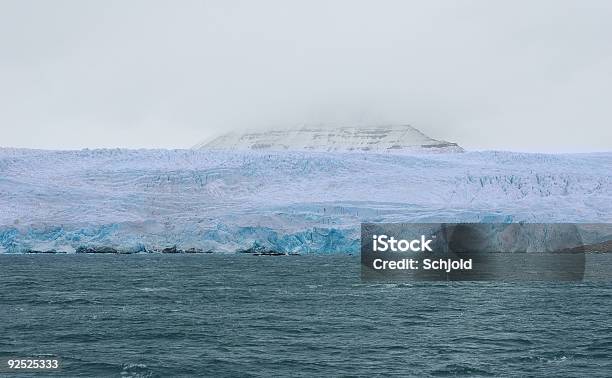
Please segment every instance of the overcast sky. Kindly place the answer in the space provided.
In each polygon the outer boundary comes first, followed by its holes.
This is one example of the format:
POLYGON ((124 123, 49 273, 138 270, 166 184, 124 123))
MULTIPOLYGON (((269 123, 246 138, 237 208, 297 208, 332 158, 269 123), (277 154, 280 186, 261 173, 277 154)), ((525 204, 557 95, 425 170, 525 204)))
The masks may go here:
POLYGON ((612 1, 451 1, 351 1, 226 1, 48 1, 0 0, 0 146, 62 149, 104 147, 154 147, 187 148, 215 134, 233 129, 328 124, 409 123, 435 138, 453 141, 470 149, 494 149, 555 152, 612 150, 612 1))

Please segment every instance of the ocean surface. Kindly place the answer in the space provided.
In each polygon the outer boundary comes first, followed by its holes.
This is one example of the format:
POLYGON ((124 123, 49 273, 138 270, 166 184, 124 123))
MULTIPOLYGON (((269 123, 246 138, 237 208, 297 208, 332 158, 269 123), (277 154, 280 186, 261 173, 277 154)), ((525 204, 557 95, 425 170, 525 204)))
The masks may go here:
POLYGON ((606 280, 576 283, 428 282, 405 284, 369 284, 360 282, 360 257, 348 256, 137 255, 0 255, 0 357, 54 355, 62 358, 62 371, 34 375, 153 377, 176 376, 365 376, 394 374, 404 376, 610 376, 612 369, 612 283, 606 280))

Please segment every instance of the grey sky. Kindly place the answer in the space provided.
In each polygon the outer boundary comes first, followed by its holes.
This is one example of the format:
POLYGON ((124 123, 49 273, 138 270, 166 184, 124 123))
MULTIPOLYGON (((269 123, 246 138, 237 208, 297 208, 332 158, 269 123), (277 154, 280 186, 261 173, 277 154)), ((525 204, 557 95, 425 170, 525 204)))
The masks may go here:
POLYGON ((433 137, 454 141, 470 149, 498 149, 540 151, 612 151, 612 1, 312 1, 14 1, 0 0, 0 146, 45 148, 122 147, 154 147, 187 148, 212 135, 232 129, 311 124, 348 124, 409 123, 433 137))

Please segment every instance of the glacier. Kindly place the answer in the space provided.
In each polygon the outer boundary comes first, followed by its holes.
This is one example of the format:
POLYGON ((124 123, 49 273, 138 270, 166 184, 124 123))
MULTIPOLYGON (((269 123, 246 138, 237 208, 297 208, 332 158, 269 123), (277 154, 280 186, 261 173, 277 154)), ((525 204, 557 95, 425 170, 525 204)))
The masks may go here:
POLYGON ((359 226, 361 222, 548 222, 612 223, 612 153, 550 154, 504 152, 422 153, 391 154, 366 152, 192 150, 139 150, 113 149, 57 151, 0 148, 0 253, 20 253, 32 251, 74 252, 81 248, 111 247, 122 252, 148 252, 168 249, 220 252, 252 251, 259 249, 299 253, 359 253, 359 226))

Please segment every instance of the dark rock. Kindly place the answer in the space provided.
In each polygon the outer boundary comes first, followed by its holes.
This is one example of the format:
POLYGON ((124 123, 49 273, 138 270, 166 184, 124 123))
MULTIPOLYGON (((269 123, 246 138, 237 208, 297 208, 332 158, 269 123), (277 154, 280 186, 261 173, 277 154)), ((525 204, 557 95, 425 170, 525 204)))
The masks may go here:
POLYGON ((263 252, 253 253, 254 256, 284 256, 288 255, 287 253, 274 251, 265 251, 263 252))
POLYGON ((604 242, 586 245, 582 245, 577 247, 571 248, 567 248, 556 252, 569 253, 582 253, 587 252, 604 253, 608 253, 612 252, 612 239, 604 242))
POLYGON ((183 251, 176 248, 178 247, 174 246, 172 247, 170 247, 162 249, 162 253, 182 253, 183 251))
POLYGON ((257 255, 273 255, 277 254, 280 255, 285 253, 278 252, 259 244, 258 242, 254 242, 252 246, 250 248, 246 249, 238 250, 237 253, 241 253, 257 255))
POLYGON ((102 254, 115 254, 119 253, 115 248, 104 246, 89 247, 85 247, 81 246, 76 249, 76 253, 81 253, 102 254))
POLYGON ((211 250, 206 250, 206 251, 202 249, 198 248, 196 248, 192 247, 192 248, 187 249, 183 252, 188 253, 213 253, 213 251, 211 250))

